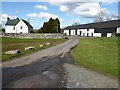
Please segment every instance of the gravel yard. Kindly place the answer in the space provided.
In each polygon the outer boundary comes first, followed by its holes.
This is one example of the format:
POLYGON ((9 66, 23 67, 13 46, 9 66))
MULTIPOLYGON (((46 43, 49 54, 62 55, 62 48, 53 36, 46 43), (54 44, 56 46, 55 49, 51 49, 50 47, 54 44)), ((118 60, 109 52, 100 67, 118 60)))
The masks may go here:
POLYGON ((91 71, 85 68, 76 66, 75 65, 65 64, 64 65, 64 66, 66 73, 67 80, 66 85, 67 88, 118 88, 118 81, 114 79, 110 78, 99 73, 97 73, 93 71, 91 71))

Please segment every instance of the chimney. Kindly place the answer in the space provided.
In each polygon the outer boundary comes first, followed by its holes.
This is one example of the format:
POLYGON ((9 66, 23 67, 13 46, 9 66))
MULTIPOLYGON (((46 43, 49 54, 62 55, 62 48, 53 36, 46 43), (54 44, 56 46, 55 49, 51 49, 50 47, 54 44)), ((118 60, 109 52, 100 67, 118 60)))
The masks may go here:
POLYGON ((7 17, 7 21, 11 20, 9 19, 11 18, 7 17))
POLYGON ((18 20, 19 20, 19 18, 15 18, 18 20))

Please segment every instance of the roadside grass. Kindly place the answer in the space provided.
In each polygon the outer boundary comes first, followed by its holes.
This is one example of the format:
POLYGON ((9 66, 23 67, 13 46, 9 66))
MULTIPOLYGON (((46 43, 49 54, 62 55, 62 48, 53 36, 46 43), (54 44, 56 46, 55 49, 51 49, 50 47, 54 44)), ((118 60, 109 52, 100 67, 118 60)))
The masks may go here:
POLYGON ((113 37, 109 38, 101 37, 103 38, 80 38, 80 40, 77 46, 74 50, 72 50, 71 54, 73 59, 75 60, 78 65, 86 67, 96 71, 104 74, 110 76, 114 77, 118 77, 118 39, 117 37, 113 37))
POLYGON ((58 44, 62 43, 66 41, 67 40, 63 38, 61 39, 25 39, 11 38, 2 37, 2 61, 4 61, 8 60, 12 58, 18 57, 24 55, 25 55, 38 51, 49 47, 54 46, 58 44), (19 49, 21 52, 21 54, 7 55, 6 56, 5 52, 11 50, 16 50, 14 49, 19 49), (24 48, 29 46, 33 46, 36 48, 34 49, 25 51, 24 48), (45 45, 47 42, 54 43, 51 45, 45 45), (39 45, 44 45, 43 47, 39 47, 39 45))

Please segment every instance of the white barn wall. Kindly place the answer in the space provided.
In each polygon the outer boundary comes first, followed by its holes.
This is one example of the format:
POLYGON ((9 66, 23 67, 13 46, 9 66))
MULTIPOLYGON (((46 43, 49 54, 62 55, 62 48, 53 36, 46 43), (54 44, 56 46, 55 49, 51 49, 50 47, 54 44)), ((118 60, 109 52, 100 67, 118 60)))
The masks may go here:
MULTIPOLYGON (((88 36, 90 36, 91 38, 93 32, 93 37, 101 37, 103 35, 100 33, 94 33, 95 29, 90 29, 87 31, 87 29, 77 29, 77 35, 80 35, 80 30, 81 32, 81 36, 87 36, 87 34, 88 32, 88 36)), ((70 30, 71 35, 75 35, 76 34, 76 30, 70 30)), ((64 30, 64 34, 69 35, 69 30, 64 30)))
POLYGON ((87 36, 87 29, 82 29, 83 31, 82 32, 82 36, 87 36))
POLYGON ((77 29, 77 35, 80 35, 80 30, 81 32, 81 36, 83 36, 83 33, 87 32, 86 31, 86 29, 77 29))
POLYGON ((71 35, 75 35, 76 31, 77 30, 69 30, 71 31, 71 35))
POLYGON ((93 37, 101 37, 103 35, 100 33, 93 33, 93 37))
POLYGON ((25 33, 30 33, 28 31, 28 27, 21 19, 18 24, 16 26, 16 32, 18 33, 22 33, 20 32, 25 33), (23 28, 21 30, 21 25, 23 28))
POLYGON ((80 35, 80 30, 82 35, 82 30, 78 29, 77 30, 77 35, 80 35))
POLYGON ((112 33, 107 33, 107 37, 111 37, 112 35, 112 33))
POLYGON ((89 37, 90 36, 91 38, 92 34, 92 32, 93 34, 95 30, 93 29, 89 29, 88 33, 87 31, 89 37))
POLYGON ((120 26, 119 28, 118 26, 117 31, 116 33, 120 33, 120 26))
POLYGON ((69 30, 64 30, 64 34, 69 35, 69 30))

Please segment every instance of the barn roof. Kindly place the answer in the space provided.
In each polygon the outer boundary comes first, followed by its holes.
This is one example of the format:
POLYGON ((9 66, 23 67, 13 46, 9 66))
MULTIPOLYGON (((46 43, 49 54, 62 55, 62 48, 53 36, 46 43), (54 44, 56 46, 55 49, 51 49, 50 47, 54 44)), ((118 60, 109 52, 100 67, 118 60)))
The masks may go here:
POLYGON ((68 30, 77 29, 87 29, 92 28, 90 29, 95 28, 115 28, 120 27, 120 20, 110 20, 112 21, 108 21, 95 23, 84 24, 73 26, 69 26, 63 29, 63 30, 68 29, 68 30))

